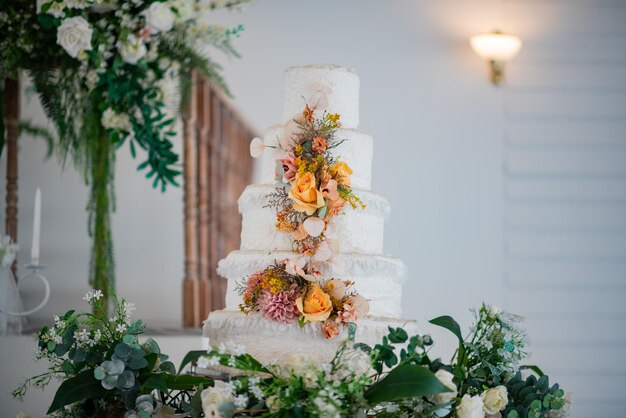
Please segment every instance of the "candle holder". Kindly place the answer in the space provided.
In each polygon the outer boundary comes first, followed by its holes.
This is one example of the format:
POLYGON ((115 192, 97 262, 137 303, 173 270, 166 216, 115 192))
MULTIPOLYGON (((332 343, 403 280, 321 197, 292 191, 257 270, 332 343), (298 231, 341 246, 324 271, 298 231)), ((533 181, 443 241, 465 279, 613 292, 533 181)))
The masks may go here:
POLYGON ((50 285, 46 277, 41 273, 44 269, 44 266, 37 264, 29 264, 24 266, 27 271, 17 279, 17 290, 19 293, 19 285, 22 280, 32 277, 39 279, 44 284, 44 297, 40 303, 33 308, 26 311, 18 312, 5 309, 0 305, 0 311, 8 315, 21 317, 30 315, 39 311, 48 303, 50 296, 50 285))

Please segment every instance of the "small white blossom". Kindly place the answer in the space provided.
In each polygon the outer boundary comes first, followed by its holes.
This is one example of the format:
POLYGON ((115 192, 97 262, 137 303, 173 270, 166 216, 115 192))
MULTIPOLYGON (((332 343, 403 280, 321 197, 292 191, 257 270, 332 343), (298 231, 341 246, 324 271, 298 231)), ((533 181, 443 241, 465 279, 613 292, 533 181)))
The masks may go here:
POLYGON ((249 400, 248 396, 247 396, 243 394, 239 395, 234 398, 234 402, 235 406, 239 409, 244 409, 247 407, 249 400))
POLYGON ((125 42, 118 43, 117 47, 121 57, 127 63, 131 64, 135 64, 142 58, 147 54, 147 48, 143 40, 133 35, 129 35, 125 42))
POLYGON ((118 324, 116 327, 116 332, 121 333, 125 333, 127 329, 127 325, 125 324, 118 324))

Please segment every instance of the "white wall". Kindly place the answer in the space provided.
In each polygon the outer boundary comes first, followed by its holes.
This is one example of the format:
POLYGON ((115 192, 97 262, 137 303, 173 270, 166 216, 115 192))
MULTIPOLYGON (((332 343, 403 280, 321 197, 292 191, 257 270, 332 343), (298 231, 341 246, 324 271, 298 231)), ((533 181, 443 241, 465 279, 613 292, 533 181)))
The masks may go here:
MULTIPOLYGON (((244 58, 223 63, 238 106, 258 130, 280 121, 282 102, 282 71, 289 66, 313 63, 337 63, 355 68, 361 77, 361 129, 375 137, 374 189, 387 197, 393 208, 386 232, 386 251, 405 260, 410 270, 404 296, 404 316, 422 321, 441 314, 452 314, 467 326, 471 320, 467 309, 484 301, 504 305, 530 317, 529 330, 537 352, 535 357, 554 378, 575 389, 575 417, 618 415, 626 406, 626 400, 617 383, 624 378, 624 366, 615 366, 624 354, 623 268, 603 270, 603 264, 584 264, 590 275, 572 273, 578 280, 578 291, 568 274, 547 269, 532 274, 515 264, 517 213, 533 222, 524 233, 540 231, 522 242, 526 249, 572 248, 569 235, 546 236, 549 204, 543 199, 537 213, 520 212, 517 198, 585 193, 585 203, 573 207, 568 200, 551 220, 580 219, 578 209, 590 208, 579 227, 594 227, 596 256, 624 261, 624 142, 626 128, 619 122, 603 123, 607 117, 624 121, 624 91, 624 4, 610 1, 516 0, 362 1, 318 2, 266 0, 248 7, 244 14, 226 15, 227 22, 247 26, 236 45, 244 58), (486 65, 471 52, 466 39, 472 34, 498 27, 518 33, 527 43, 509 69, 510 86, 498 90, 488 83, 486 65), (559 183, 520 183, 513 172, 516 167, 540 168, 539 164, 587 164, 595 155, 597 167, 611 169, 613 176, 596 188, 592 180, 575 177, 564 190, 559 183), (533 131, 518 121, 539 121, 556 116, 569 120, 592 119, 584 147, 566 141, 575 133, 557 132, 555 138, 533 143, 545 130, 533 131), (601 276, 603 290, 595 293, 591 280, 601 276), (605 138, 599 152, 592 138, 605 138), (593 206, 604 198, 617 205, 593 206), (584 343, 585 332, 592 336, 594 344, 584 343), (552 330, 566 328, 565 335, 552 330)), ((119 155, 117 180, 118 210, 114 222, 120 293, 137 302, 139 315, 154 323, 180 323, 180 283, 182 276, 182 215, 180 190, 157 193, 134 170, 134 164, 123 150, 119 155)), ((48 263, 55 294, 45 316, 73 306, 87 287, 85 276, 88 254, 84 209, 86 191, 70 167, 61 176, 55 161, 41 163, 45 148, 25 137, 22 143, 20 178, 20 238, 29 244, 32 195, 39 184, 44 192, 43 262, 48 263)), ((439 352, 450 351, 451 338, 423 325, 442 341, 439 352)), ((38 113, 32 106, 24 114, 38 113)))

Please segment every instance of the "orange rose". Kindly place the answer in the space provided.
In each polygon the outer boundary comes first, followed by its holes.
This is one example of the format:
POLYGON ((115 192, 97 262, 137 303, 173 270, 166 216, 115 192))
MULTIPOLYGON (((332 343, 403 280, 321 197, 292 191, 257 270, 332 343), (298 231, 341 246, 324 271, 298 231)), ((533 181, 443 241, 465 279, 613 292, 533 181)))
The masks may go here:
POLYGON ((317 188, 315 176, 309 172, 304 173, 298 173, 295 178, 294 182, 289 192, 289 196, 293 201, 293 209, 299 212, 305 212, 309 215, 312 215, 318 209, 325 205, 323 194, 317 188))
POLYGON ((321 287, 317 284, 312 284, 304 296, 304 298, 301 296, 296 299, 296 305, 300 313, 304 316, 305 322, 321 322, 327 320, 331 313, 333 308, 331 299, 329 295, 323 291, 321 287))
POLYGON ((333 178, 337 180, 339 184, 346 186, 350 186, 351 182, 350 181, 350 177, 353 172, 347 163, 342 161, 337 163, 330 167, 329 171, 333 178))

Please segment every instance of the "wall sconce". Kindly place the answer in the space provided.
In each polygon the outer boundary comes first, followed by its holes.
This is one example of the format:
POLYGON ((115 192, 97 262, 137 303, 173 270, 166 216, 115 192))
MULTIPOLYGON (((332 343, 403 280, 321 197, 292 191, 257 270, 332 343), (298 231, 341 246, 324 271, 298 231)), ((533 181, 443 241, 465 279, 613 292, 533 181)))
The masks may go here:
POLYGON ((504 72, 505 62, 515 57, 521 48, 522 44, 520 38, 514 35, 503 33, 499 31, 495 31, 491 33, 479 34, 471 37, 470 43, 474 51, 482 58, 488 61, 490 66, 490 79, 494 85, 499 86, 504 82, 504 72))

